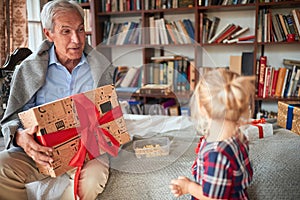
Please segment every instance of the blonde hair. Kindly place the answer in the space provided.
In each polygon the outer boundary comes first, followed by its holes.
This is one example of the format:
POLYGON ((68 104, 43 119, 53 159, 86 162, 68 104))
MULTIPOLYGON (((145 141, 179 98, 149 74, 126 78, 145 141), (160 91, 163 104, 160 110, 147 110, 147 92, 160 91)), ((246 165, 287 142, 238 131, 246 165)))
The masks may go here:
POLYGON ((206 110, 208 117, 215 119, 222 119, 232 121, 238 123, 244 119, 248 120, 250 116, 251 105, 253 105, 252 101, 254 96, 255 88, 254 84, 255 76, 241 76, 235 73, 224 68, 219 68, 210 71, 203 75, 200 79, 195 89, 191 103, 191 107, 192 117, 196 119, 196 121, 201 120, 201 115, 200 108, 206 110))

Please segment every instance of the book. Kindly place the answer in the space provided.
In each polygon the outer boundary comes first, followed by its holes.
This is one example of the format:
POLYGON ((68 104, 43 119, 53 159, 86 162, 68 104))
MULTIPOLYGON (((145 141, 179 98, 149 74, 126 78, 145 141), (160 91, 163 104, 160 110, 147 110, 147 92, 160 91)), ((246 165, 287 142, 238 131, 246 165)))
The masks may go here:
POLYGON ((279 69, 273 69, 272 81, 271 88, 271 92, 270 96, 272 97, 276 96, 275 95, 277 84, 278 77, 279 73, 279 69))
POLYGON ((265 74, 264 85, 263 96, 261 97, 265 98, 269 96, 270 85, 271 75, 271 68, 270 66, 266 66, 265 70, 265 74))
POLYGON ((174 31, 173 25, 170 23, 166 23, 166 28, 170 36, 171 40, 171 42, 175 44, 179 44, 179 43, 176 33, 174 31))
POLYGON ((278 25, 279 30, 283 39, 284 42, 287 38, 286 37, 288 36, 286 36, 282 25, 279 17, 279 14, 275 14, 274 17, 275 15, 275 19, 278 25))
POLYGON ((167 84, 167 77, 166 79, 167 75, 167 66, 165 60, 164 62, 160 62, 159 67, 160 65, 159 70, 159 83, 162 84, 167 84))
POLYGON ((216 32, 220 22, 220 18, 215 16, 214 16, 212 20, 212 22, 210 30, 208 36, 208 40, 209 40, 214 36, 216 32))
POLYGON ((227 39, 227 43, 230 43, 228 44, 233 43, 245 42, 246 41, 253 42, 254 38, 255 40, 255 35, 248 35, 250 36, 246 36, 232 39, 228 40, 227 39))
POLYGON ((173 80, 174 74, 174 61, 171 60, 167 62, 167 84, 171 86, 171 89, 174 90, 174 78, 173 80))
POLYGON ((288 88, 287 91, 287 95, 285 96, 290 97, 292 96, 292 91, 294 87, 295 82, 295 78, 297 71, 297 67, 294 65, 292 69, 291 75, 288 88))
POLYGON ((291 28, 288 23, 287 15, 282 15, 284 21, 288 34, 292 34, 292 30, 289 28, 291 28))
POLYGON ((203 40, 202 38, 203 43, 207 43, 208 41, 209 32, 212 24, 212 20, 207 17, 206 17, 202 20, 204 20, 203 27, 204 25, 203 30, 203 40))
POLYGON ((241 73, 243 75, 250 76, 254 74, 254 53, 252 52, 242 52, 242 64, 241 68, 242 66, 241 73))
POLYGON ((185 44, 192 43, 191 38, 190 38, 186 28, 184 25, 183 21, 181 20, 179 20, 175 23, 177 23, 177 28, 178 26, 181 34, 181 38, 182 37, 185 43, 185 44))
POLYGON ((208 41, 209 44, 215 42, 218 37, 219 37, 228 30, 229 30, 232 25, 232 24, 229 23, 227 24, 217 32, 216 32, 212 38, 208 41))
POLYGON ((297 12, 298 12, 300 11, 296 9, 292 9, 291 11, 294 21, 296 27, 299 35, 300 37, 300 22, 298 17, 297 16, 297 12))
POLYGON ((298 84, 300 87, 300 69, 297 69, 297 74, 296 72, 295 80, 292 91, 292 95, 290 96, 297 96, 296 91, 298 84))
POLYGON ((191 43, 194 43, 195 38, 194 33, 195 32, 194 29, 193 25, 190 19, 183 19, 183 22, 189 36, 191 43))
POLYGON ((114 71, 113 80, 114 84, 116 85, 119 80, 120 83, 120 79, 125 76, 128 70, 128 66, 117 66, 114 71))
POLYGON ((136 72, 129 86, 130 87, 139 87, 139 81, 141 74, 142 67, 138 67, 136 72))
POLYGON ((249 29, 249 27, 245 27, 243 28, 230 36, 230 38, 235 38, 248 31, 249 29))
POLYGON ((280 31, 279 27, 278 22, 273 14, 272 19, 272 23, 274 28, 274 32, 276 36, 278 42, 280 42, 284 40, 280 31))
POLYGON ((165 84, 147 84, 143 86, 142 86, 139 91, 141 95, 142 94, 151 94, 156 95, 154 94, 159 95, 157 94, 164 95, 168 95, 171 91, 171 89, 169 85, 165 84))
POLYGON ((260 56, 260 64, 259 68, 260 67, 259 73, 258 92, 258 97, 263 97, 264 90, 265 76, 265 71, 267 63, 267 57, 265 56, 260 56))
POLYGON ((281 94, 283 86, 286 73, 287 68, 283 67, 282 67, 280 68, 279 69, 278 76, 276 85, 275 94, 274 96, 277 97, 281 97, 281 94))
POLYGON ((233 23, 233 26, 232 26, 223 34, 219 37, 217 38, 215 42, 217 43, 221 43, 226 39, 230 37, 230 35, 231 35, 240 30, 242 28, 238 25, 234 25, 233 23))
POLYGON ((278 14, 281 25, 285 36, 286 38, 289 33, 287 28, 286 25, 283 15, 284 14, 278 14))
POLYGON ((283 59, 283 64, 285 65, 294 66, 295 65, 296 66, 300 66, 300 60, 285 59, 283 59))
POLYGON ((179 28, 177 27, 177 23, 175 21, 171 21, 172 27, 174 28, 174 32, 177 37, 179 45, 180 44, 184 44, 186 42, 184 42, 182 34, 180 32, 179 28))
POLYGON ((260 9, 258 13, 258 18, 257 22, 258 20, 257 29, 258 27, 257 34, 257 42, 262 42, 262 34, 263 24, 262 26, 263 22, 263 14, 264 10, 262 9, 260 9))
POLYGON ((285 95, 287 90, 286 86, 287 87, 289 80, 288 82, 289 78, 290 74, 291 74, 291 70, 287 68, 286 70, 286 74, 285 75, 282 89, 281 93, 281 97, 285 97, 285 95))
POLYGON ((150 44, 156 44, 156 38, 155 38, 156 36, 155 31, 156 33, 155 29, 156 29, 154 16, 150 16, 152 17, 149 17, 149 24, 150 40, 150 44))
POLYGON ((294 20, 292 15, 288 14, 287 16, 286 14, 286 20, 288 27, 289 31, 290 29, 290 34, 294 34, 296 39, 297 37, 298 39, 298 34, 297 29, 296 31, 294 24, 295 26, 294 20))
POLYGON ((194 91, 194 90, 196 86, 196 76, 197 70, 195 64, 195 63, 192 59, 189 63, 189 67, 188 68, 189 72, 188 75, 188 79, 190 87, 190 91, 194 91))
POLYGON ((230 71, 232 71, 239 74, 240 76, 242 73, 242 56, 239 55, 235 56, 231 55, 233 56, 230 56, 230 63, 229 67, 230 71))
POLYGON ((165 24, 165 20, 164 18, 160 18, 160 24, 159 22, 160 28, 160 35, 162 39, 161 42, 163 44, 169 44, 169 41, 167 33, 165 24))
POLYGON ((184 56, 176 55, 166 55, 162 56, 153 56, 152 55, 151 60, 153 60, 158 62, 168 60, 173 60, 182 59, 183 57, 184 56))
POLYGON ((129 87, 134 77, 138 70, 138 68, 134 67, 130 67, 123 80, 120 84, 121 87, 129 87))

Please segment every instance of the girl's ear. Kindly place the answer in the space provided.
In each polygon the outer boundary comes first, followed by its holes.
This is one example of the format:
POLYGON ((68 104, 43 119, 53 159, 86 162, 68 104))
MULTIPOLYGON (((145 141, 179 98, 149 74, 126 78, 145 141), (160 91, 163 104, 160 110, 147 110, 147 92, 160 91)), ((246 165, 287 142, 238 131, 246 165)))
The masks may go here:
POLYGON ((205 118, 209 118, 209 116, 207 112, 207 111, 203 105, 200 105, 200 109, 199 110, 201 113, 201 115, 207 117, 205 118))

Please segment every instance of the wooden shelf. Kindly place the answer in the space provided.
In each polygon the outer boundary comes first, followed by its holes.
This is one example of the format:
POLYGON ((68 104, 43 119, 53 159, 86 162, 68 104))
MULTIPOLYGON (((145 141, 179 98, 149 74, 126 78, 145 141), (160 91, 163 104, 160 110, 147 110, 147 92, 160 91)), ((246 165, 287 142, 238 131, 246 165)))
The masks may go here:
MULTIPOLYGON (((266 47, 279 48, 278 52, 280 55, 280 47, 288 45, 299 45, 300 41, 288 42, 257 42, 256 38, 254 42, 246 43, 234 43, 230 44, 218 43, 220 44, 213 43, 211 44, 203 43, 202 39, 203 31, 203 20, 206 15, 212 15, 220 13, 230 15, 231 18, 235 12, 241 13, 245 18, 249 18, 249 12, 254 13, 253 20, 253 25, 249 25, 257 39, 258 36, 258 29, 259 13, 261 9, 269 8, 270 9, 286 9, 300 8, 300 1, 285 1, 279 2, 261 3, 258 1, 249 4, 227 5, 199 6, 197 5, 198 1, 193 1, 196 5, 193 7, 180 8, 140 10, 135 10, 119 12, 100 12, 103 1, 92 0, 88 3, 80 4, 84 7, 90 7, 92 16, 93 16, 92 22, 93 30, 87 34, 91 34, 93 46, 98 46, 108 59, 113 60, 113 51, 121 47, 130 49, 137 48, 141 50, 142 65, 147 66, 151 61, 151 57, 157 55, 157 48, 163 56, 167 48, 172 48, 176 49, 185 48, 193 50, 193 58, 195 62, 195 66, 198 68, 202 67, 204 54, 201 50, 206 48, 219 50, 224 48, 230 52, 231 48, 251 50, 255 56, 255 60, 253 68, 253 75, 256 71, 256 61, 260 55, 265 53, 268 51, 266 47), (120 17, 124 22, 124 18, 134 18, 141 21, 141 28, 149 28, 149 18, 152 16, 163 18, 174 15, 179 18, 187 14, 194 24, 195 43, 187 44, 159 44, 155 45, 146 43, 149 39, 147 33, 143 32, 141 44, 109 45, 101 45, 103 38, 104 24, 108 21, 117 21, 120 17)), ((119 93, 120 96, 146 99, 149 98, 165 98, 190 99, 192 92, 184 92, 167 95, 144 95, 137 93, 131 94, 119 93)), ((269 101, 269 102, 281 100, 300 100, 298 97, 288 98, 257 98, 256 96, 255 100, 260 102, 269 101)), ((145 70, 145 78, 149 73, 145 70)), ((142 6, 144 6, 145 1, 141 1, 142 6)))

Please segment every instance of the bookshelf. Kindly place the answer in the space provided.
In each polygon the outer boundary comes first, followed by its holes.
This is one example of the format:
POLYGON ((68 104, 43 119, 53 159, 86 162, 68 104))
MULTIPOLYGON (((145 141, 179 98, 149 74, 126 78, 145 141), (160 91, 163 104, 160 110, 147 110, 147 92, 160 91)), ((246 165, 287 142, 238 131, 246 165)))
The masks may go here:
MULTIPOLYGON (((210 1, 203 0, 185 1, 178 1, 182 3, 189 2, 193 6, 183 5, 173 7, 168 4, 175 1, 153 1, 129 0, 121 7, 116 0, 102 1, 91 0, 80 5, 90 8, 92 29, 90 33, 92 40, 92 45, 105 55, 114 65, 142 66, 144 70, 144 83, 147 83, 147 78, 150 74, 148 69, 152 62, 151 57, 173 54, 179 54, 189 57, 194 63, 199 72, 202 67, 228 67, 230 64, 230 55, 241 55, 242 52, 252 52, 254 56, 251 68, 254 76, 258 69, 257 61, 261 55, 266 55, 271 66, 282 67, 282 58, 300 59, 296 53, 300 43, 299 39, 289 42, 285 41, 259 40, 260 17, 263 10, 271 10, 273 14, 275 12, 287 14, 293 9, 300 8, 300 1, 272 1, 268 2, 260 1, 236 1, 241 3, 229 5, 215 5, 209 4, 210 1), (153 17, 156 19, 163 19, 167 21, 176 21, 180 19, 190 19, 194 27, 194 41, 186 42, 153 43, 150 37, 152 28, 151 21, 153 17), (219 42, 220 43, 210 42, 203 39, 205 35, 205 22, 206 18, 213 19, 215 16, 220 18, 216 33, 230 23, 241 26, 241 28, 249 28, 239 37, 246 37, 250 36, 250 40, 229 43, 219 42), (109 43, 104 31, 107 31, 107 23, 130 23, 128 22, 138 23, 140 31, 140 39, 135 42, 129 43, 109 43), (165 6, 151 5, 151 2, 166 2, 165 6)), ((169 95, 148 95, 135 93, 129 95, 123 92, 118 93, 120 96, 137 98, 147 102, 148 99, 155 98, 178 98, 180 102, 190 98, 192 91, 186 91, 184 92, 175 92, 169 95)), ((275 102, 282 100, 300 99, 299 97, 269 97, 265 98, 259 97, 255 98, 258 108, 265 102, 275 102)), ((218 1, 222 4, 225 1, 218 1)))

